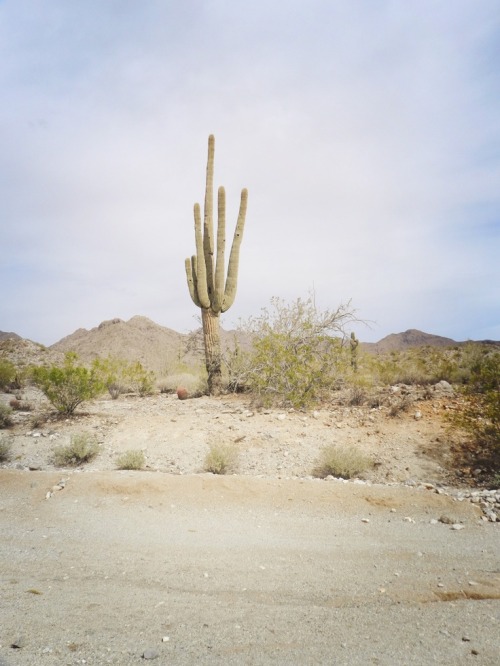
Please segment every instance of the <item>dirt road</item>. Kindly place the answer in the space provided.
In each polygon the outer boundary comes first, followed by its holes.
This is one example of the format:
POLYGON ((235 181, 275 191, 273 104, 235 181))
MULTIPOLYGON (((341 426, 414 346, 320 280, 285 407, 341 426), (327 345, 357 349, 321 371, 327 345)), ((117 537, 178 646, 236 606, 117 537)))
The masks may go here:
POLYGON ((88 471, 69 472, 0 470, 0 564, 2 589, 0 611, 0 665, 140 664, 150 659, 155 664, 467 664, 496 665, 500 662, 500 532, 498 525, 483 522, 474 505, 421 489, 293 479, 266 479, 241 476, 215 477, 208 475, 174 476, 157 472, 88 471), (65 487, 45 500, 47 492, 64 478, 65 487), (462 528, 434 522, 445 515, 462 528))

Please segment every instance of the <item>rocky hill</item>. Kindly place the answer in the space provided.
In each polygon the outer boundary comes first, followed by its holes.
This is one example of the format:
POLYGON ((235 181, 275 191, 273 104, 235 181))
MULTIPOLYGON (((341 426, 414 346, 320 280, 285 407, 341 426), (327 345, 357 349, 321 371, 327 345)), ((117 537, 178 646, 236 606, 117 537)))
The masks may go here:
POLYGON ((6 332, 0 331, 0 342, 11 339, 15 340, 19 340, 23 338, 20 336, 15 333, 11 332, 6 332))
POLYGON ((445 347, 460 344, 449 338, 423 332, 416 329, 410 329, 404 332, 388 335, 376 343, 362 343, 364 350, 374 353, 379 354, 395 351, 403 351, 410 348, 426 346, 445 347))

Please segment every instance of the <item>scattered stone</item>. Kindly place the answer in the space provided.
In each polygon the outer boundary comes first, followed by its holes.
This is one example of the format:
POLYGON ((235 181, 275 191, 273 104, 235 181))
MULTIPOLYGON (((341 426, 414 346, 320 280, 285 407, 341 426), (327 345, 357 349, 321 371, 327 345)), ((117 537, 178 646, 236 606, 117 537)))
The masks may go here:
POLYGON ((142 658, 147 660, 151 660, 155 659, 159 657, 159 653, 157 650, 151 649, 147 649, 142 653, 142 658))
POLYGON ((464 529, 465 526, 457 523, 458 524, 455 524, 451 525, 451 529, 457 531, 464 529))
POLYGON ((415 523, 415 520, 412 518, 408 516, 407 516, 403 518, 403 520, 404 522, 415 523))
POLYGON ((421 411, 417 410, 414 415, 414 419, 416 420, 420 420, 422 418, 422 414, 421 411))
POLYGON ((365 523, 369 523, 371 521, 367 518, 363 518, 362 517, 361 522, 365 523))
POLYGON ((457 523, 458 522, 455 518, 450 516, 446 514, 440 515, 439 522, 446 524, 452 525, 457 523))
POLYGON ((26 646, 27 644, 26 638, 24 635, 20 635, 12 642, 11 647, 16 649, 20 649, 26 646))

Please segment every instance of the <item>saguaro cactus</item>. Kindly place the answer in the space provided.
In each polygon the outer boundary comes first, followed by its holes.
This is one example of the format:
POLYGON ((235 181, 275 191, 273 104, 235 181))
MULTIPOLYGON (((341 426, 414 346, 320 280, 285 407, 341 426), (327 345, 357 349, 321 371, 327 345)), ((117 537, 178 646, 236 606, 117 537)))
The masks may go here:
POLYGON ((236 296, 240 246, 242 241, 246 214, 248 193, 246 189, 242 190, 238 217, 229 258, 226 278, 225 257, 226 225, 225 220, 225 191, 223 187, 218 188, 218 222, 216 244, 216 256, 214 252, 213 194, 214 155, 215 143, 214 136, 210 135, 208 142, 208 158, 207 165, 203 228, 201 220, 200 206, 196 202, 194 211, 196 254, 185 260, 186 275, 190 295, 196 306, 201 307, 206 366, 208 374, 208 385, 210 394, 215 395, 220 393, 222 386, 222 374, 220 332, 220 314, 228 310, 234 302, 236 296))

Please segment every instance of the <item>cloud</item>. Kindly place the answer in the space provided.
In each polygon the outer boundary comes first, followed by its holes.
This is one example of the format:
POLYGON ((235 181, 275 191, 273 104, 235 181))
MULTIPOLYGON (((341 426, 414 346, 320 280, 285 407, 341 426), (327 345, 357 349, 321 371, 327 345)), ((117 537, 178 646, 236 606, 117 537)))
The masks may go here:
POLYGON ((194 328, 196 309, 189 300, 183 272, 183 259, 194 251, 192 204, 203 199, 207 136, 216 135, 216 183, 226 185, 229 223, 235 223, 241 187, 248 187, 250 194, 237 300, 226 316, 226 326, 260 310, 274 294, 292 300, 314 287, 319 305, 330 308, 351 297, 360 317, 378 322, 372 330, 359 329, 362 340, 413 327, 455 338, 500 338, 499 211, 499 10, 496 2, 409 5, 389 2, 289 2, 286 8, 257 0, 249 9, 228 0, 136 3, 132 2, 40 3, 22 0, 0 4, 0 125, 0 193, 4 218, 0 230, 3 257, 0 275, 8 293, 0 306, 0 327, 49 344, 81 326, 92 327, 104 319, 142 314, 180 331, 194 328))

